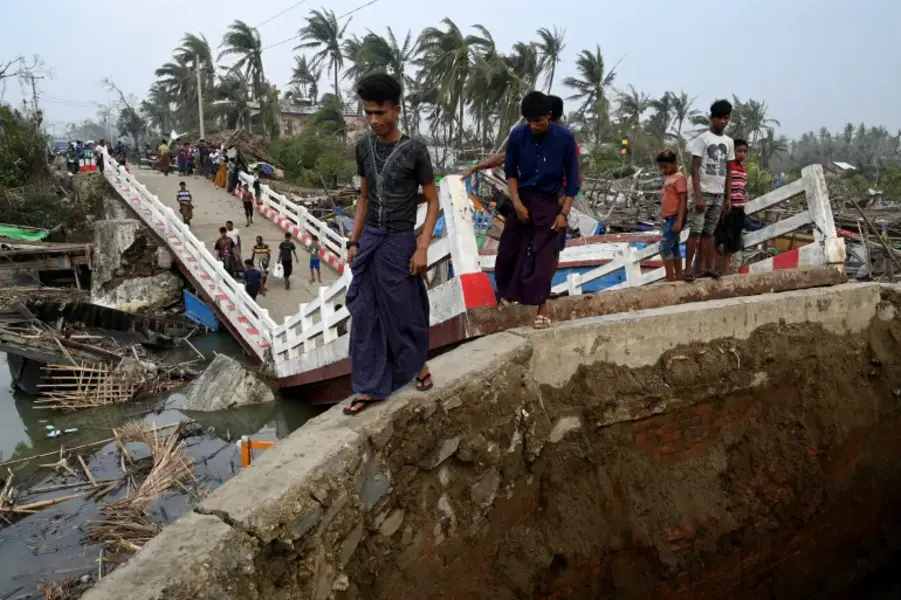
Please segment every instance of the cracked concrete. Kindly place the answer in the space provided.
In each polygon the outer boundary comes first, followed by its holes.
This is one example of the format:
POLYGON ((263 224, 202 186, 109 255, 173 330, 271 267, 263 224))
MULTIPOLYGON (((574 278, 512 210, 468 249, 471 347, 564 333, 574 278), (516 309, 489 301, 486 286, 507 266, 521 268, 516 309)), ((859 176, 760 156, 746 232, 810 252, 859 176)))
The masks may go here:
MULTIPOLYGON (((645 507, 621 508, 621 491, 608 483, 594 497, 610 505, 594 506, 583 515, 585 534, 577 526, 563 542, 537 524, 556 515, 555 503, 586 495, 585 483, 624 456, 619 443, 631 439, 631 424, 691 405, 697 398, 776 385, 750 357, 741 358, 747 370, 709 382, 673 359, 679 348, 725 339, 738 346, 765 325, 815 324, 829 334, 853 335, 865 330, 875 316, 885 288, 871 283, 718 301, 574 321, 543 331, 519 330, 478 339, 430 361, 436 386, 426 394, 408 388, 353 419, 341 414, 342 404, 318 416, 255 460, 253 466, 209 495, 192 513, 171 525, 133 559, 100 582, 83 600, 213 599, 222 600, 369 600, 437 597, 441 583, 446 598, 530 598, 535 582, 556 565, 553 544, 570 544, 569 557, 588 556, 600 544, 615 549, 640 543, 645 507), (574 380, 599 365, 621 372, 620 378, 573 392, 574 380), (633 370, 658 378, 661 391, 651 390, 633 370), (591 465, 563 476, 560 468, 578 459, 591 465), (542 497, 557 489, 559 498, 542 497)), ((650 551, 679 556, 663 533, 644 542, 650 551)), ((625 567, 612 578, 624 582, 635 575, 625 567)), ((674 496, 673 490, 659 489, 660 498, 674 496)), ((706 360, 704 350, 697 353, 698 365, 706 360)))

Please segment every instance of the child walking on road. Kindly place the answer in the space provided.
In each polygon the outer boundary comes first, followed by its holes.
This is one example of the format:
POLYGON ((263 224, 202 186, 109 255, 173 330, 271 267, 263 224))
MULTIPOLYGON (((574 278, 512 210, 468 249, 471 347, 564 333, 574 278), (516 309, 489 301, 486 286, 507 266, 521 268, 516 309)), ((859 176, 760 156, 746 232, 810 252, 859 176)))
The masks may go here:
MULTIPOLYGON (((246 222, 246 227, 249 227, 253 222, 254 205, 253 207, 254 198, 253 194, 246 184, 241 189, 241 196, 246 222)), ((241 186, 240 182, 238 186, 241 186)))
POLYGON ((244 271, 243 275, 245 283, 245 290, 252 299, 256 300, 257 296, 261 294, 265 296, 266 292, 265 285, 265 279, 261 271, 255 267, 252 259, 249 258, 244 261, 244 271))
POLYGON ((310 283, 318 282, 322 284, 321 275, 320 252, 321 248, 317 236, 312 236, 312 241, 310 247, 310 260, 309 264, 310 274, 310 283))
POLYGON ((179 184, 179 189, 176 194, 179 207, 179 211, 183 218, 183 223, 189 227, 193 216, 192 194, 186 189, 186 182, 182 181, 179 184))

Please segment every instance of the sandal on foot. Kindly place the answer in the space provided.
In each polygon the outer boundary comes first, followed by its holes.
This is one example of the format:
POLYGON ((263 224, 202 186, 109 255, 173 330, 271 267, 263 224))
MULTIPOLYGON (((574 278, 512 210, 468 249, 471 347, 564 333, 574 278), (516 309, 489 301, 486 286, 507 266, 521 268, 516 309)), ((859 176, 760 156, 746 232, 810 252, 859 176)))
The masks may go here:
POLYGON ((423 377, 416 376, 416 389, 421 392, 429 391, 434 385, 430 371, 423 377))
POLYGON ((343 409, 344 414, 350 416, 354 416, 362 412, 372 405, 383 401, 385 399, 379 399, 363 397, 356 397, 351 403, 351 404, 343 409))
POLYGON ((716 280, 720 279, 722 275, 721 271, 717 269, 710 272, 709 271, 709 276, 714 279, 716 280))
POLYGON ((498 303, 497 308, 497 310, 502 311, 506 311, 511 305, 512 307, 512 302, 509 301, 505 299, 501 299, 498 303))
POLYGON ((551 324, 551 320, 547 316, 541 315, 537 315, 533 323, 533 328, 537 330, 549 328, 551 324))
POLYGON ((695 273, 691 272, 685 272, 684 275, 684 281, 689 283, 693 283, 696 279, 696 277, 695 273))

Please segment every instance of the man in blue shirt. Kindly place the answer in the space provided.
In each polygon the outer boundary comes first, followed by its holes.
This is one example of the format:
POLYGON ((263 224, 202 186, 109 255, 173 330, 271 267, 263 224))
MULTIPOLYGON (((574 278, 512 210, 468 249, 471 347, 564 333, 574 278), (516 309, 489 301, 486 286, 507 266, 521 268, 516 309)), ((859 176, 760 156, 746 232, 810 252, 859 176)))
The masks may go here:
POLYGON ((533 326, 538 330, 550 326, 547 303, 557 258, 559 233, 566 230, 571 205, 579 190, 579 164, 575 138, 570 130, 551 122, 551 101, 544 93, 533 91, 523 97, 521 111, 526 123, 513 129, 509 135, 504 162, 510 198, 517 218, 506 219, 496 256, 495 279, 502 309, 511 301, 539 307, 533 326))

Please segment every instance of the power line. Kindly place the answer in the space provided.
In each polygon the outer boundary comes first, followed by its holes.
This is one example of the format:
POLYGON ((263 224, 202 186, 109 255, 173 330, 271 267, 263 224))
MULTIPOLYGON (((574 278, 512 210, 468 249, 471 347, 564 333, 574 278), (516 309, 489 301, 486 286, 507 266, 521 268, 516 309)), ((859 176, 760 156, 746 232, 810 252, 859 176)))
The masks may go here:
MULTIPOLYGON (((342 19, 378 2, 378 0, 369 0, 369 1, 359 6, 348 12, 336 17, 336 21, 342 19)), ((286 43, 301 37, 301 33, 280 41, 263 48, 261 52, 286 43)))
POLYGON ((255 26, 257 29, 267 24, 297 7, 306 2, 308 0, 301 0, 295 4, 263 22, 255 26))
POLYGON ((99 105, 98 103, 91 101, 85 101, 59 98, 41 94, 40 99, 47 102, 72 106, 76 106, 88 108, 89 107, 95 107, 99 105))

